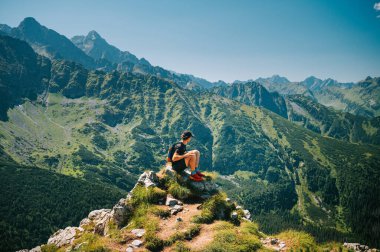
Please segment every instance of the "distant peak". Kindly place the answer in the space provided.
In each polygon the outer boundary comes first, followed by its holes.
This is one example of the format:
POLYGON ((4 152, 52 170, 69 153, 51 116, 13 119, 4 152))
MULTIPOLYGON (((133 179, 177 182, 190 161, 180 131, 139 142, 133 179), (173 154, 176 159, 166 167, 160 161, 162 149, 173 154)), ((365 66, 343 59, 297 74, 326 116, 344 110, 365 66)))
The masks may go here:
POLYGON ((87 38, 90 38, 92 40, 98 39, 102 39, 102 37, 94 30, 90 31, 87 35, 87 38))
POLYGON ((145 58, 141 58, 140 61, 140 63, 146 65, 150 65, 149 60, 148 62, 145 58))
POLYGON ((314 76, 310 76, 306 78, 305 77, 305 81, 310 80, 315 80, 319 79, 314 76))
POLYGON ((366 81, 371 81, 372 79, 372 77, 371 76, 367 76, 365 80, 366 81))
POLYGON ((26 17, 20 24, 20 26, 41 26, 40 24, 35 18, 31 17, 26 17))
POLYGON ((277 74, 274 74, 271 78, 274 80, 281 80, 283 82, 289 82, 289 80, 285 77, 281 76, 277 74))

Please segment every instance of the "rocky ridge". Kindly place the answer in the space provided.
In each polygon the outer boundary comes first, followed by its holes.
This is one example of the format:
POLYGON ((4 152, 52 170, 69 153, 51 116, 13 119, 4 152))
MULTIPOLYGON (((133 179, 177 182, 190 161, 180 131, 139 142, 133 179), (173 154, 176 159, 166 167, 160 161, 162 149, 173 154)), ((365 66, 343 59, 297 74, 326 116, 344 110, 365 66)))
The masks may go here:
MULTIPOLYGON (((134 208, 128 203, 134 199, 134 191, 142 187, 146 189, 159 188, 165 179, 180 179, 182 183, 186 183, 200 201, 196 201, 197 205, 196 209, 199 213, 202 208, 202 202, 220 192, 217 186, 209 177, 202 182, 194 182, 189 180, 186 175, 187 171, 180 177, 169 167, 167 167, 159 173, 151 171, 147 171, 141 174, 133 189, 127 194, 126 198, 122 198, 114 205, 112 209, 100 209, 91 211, 86 218, 82 219, 78 227, 74 227, 70 226, 59 230, 50 236, 47 243, 28 250, 28 249, 19 250, 18 252, 31 252, 46 251, 43 249, 50 246, 56 249, 66 249, 63 251, 81 251, 81 247, 86 245, 86 242, 76 243, 75 241, 89 232, 104 237, 109 237, 111 234, 110 226, 115 225, 120 229, 124 229, 130 225, 125 226, 133 214, 134 208)), ((189 212, 189 208, 194 203, 185 203, 169 194, 164 195, 166 196, 157 200, 158 205, 169 210, 168 215, 162 219, 166 220, 172 217, 178 222, 183 222, 186 217, 175 217, 182 211, 184 215, 189 212)), ((228 217, 225 212, 221 211, 217 214, 216 219, 230 219, 233 221, 239 221, 239 219, 250 222, 251 215, 248 210, 243 209, 242 207, 231 202, 231 198, 225 198, 226 203, 233 205, 235 210, 230 212, 228 217)), ((125 243, 122 251, 140 251, 144 246, 145 242, 143 238, 146 232, 144 228, 135 228, 130 231, 130 236, 134 238, 125 243)), ((191 237, 186 238, 191 240, 191 237)))

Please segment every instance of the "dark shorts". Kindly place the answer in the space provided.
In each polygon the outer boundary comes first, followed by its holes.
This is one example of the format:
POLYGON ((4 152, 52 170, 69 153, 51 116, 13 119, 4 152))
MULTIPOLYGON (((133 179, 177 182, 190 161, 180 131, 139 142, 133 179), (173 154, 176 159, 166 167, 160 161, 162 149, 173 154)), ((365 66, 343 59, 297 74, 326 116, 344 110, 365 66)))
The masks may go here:
POLYGON ((172 166, 173 170, 177 171, 175 172, 180 172, 184 171, 187 167, 186 166, 185 160, 184 158, 180 160, 175 162, 172 162, 172 166))

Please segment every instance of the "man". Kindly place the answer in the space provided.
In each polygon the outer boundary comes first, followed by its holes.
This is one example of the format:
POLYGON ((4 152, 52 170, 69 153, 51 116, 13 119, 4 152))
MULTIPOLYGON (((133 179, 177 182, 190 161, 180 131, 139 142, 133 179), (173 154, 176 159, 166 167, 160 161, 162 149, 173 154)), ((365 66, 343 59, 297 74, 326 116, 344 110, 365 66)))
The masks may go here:
POLYGON ((181 172, 189 166, 191 171, 190 179, 197 182, 203 181, 203 176, 206 176, 198 170, 199 161, 200 157, 200 153, 198 150, 186 151, 186 146, 191 140, 193 136, 190 131, 184 131, 181 136, 181 141, 174 146, 174 154, 172 158, 172 166, 175 171, 181 172))

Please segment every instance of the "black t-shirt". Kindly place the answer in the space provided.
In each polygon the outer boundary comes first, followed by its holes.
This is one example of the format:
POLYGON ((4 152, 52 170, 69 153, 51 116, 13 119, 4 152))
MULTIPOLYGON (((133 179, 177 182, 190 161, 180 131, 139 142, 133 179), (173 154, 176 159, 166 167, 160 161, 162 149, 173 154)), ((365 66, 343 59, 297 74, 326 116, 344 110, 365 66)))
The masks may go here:
POLYGON ((183 144, 183 142, 180 142, 176 144, 174 148, 176 153, 179 155, 184 155, 186 151, 186 146, 187 145, 183 144))

